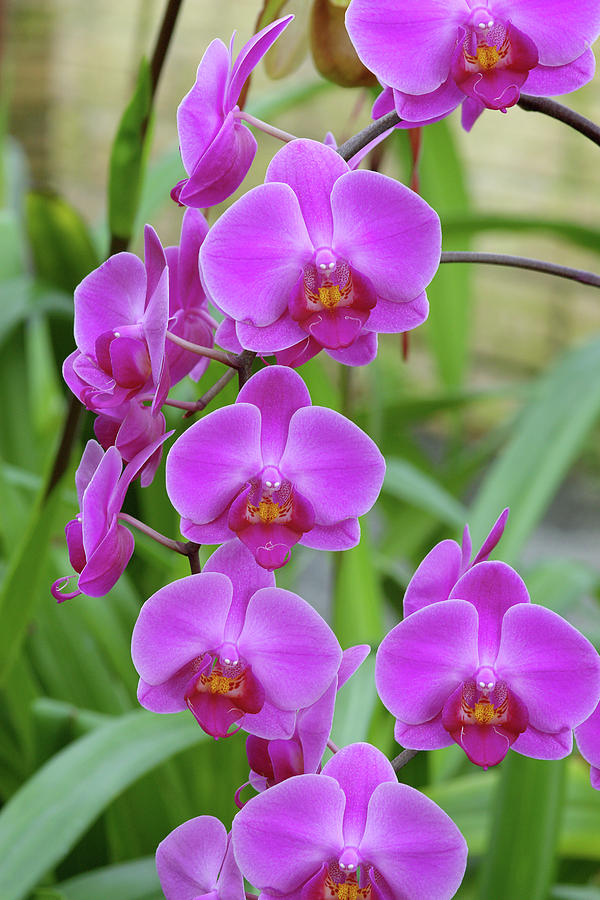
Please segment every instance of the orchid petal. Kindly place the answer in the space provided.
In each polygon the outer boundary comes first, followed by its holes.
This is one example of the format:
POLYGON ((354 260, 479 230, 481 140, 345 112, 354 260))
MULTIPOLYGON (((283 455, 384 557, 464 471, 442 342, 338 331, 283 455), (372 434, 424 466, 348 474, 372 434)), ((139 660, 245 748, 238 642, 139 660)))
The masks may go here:
POLYGON ((335 411, 322 407, 303 407, 291 417, 288 439, 280 464, 281 471, 313 505, 317 524, 333 525, 344 519, 362 515, 370 509, 379 494, 385 470, 385 462, 376 445, 358 426, 335 411))
POLYGON ((271 23, 254 35, 244 46, 238 55, 232 68, 227 92, 226 103, 227 108, 233 108, 237 102, 243 86, 250 74, 294 17, 289 15, 271 23))
POLYGON ((419 296, 432 279, 439 265, 441 248, 441 232, 438 214, 421 198, 394 179, 376 172, 358 170, 341 177, 334 185, 331 197, 334 225, 333 247, 335 252, 371 281, 379 298, 395 301, 411 301, 419 296))
POLYGON ((573 734, 571 728, 565 728, 555 733, 549 733, 538 730, 531 725, 526 729, 512 745, 512 749, 519 753, 535 759, 563 759, 571 753, 573 744, 573 734))
POLYGON ((477 643, 478 616, 472 604, 459 600, 447 600, 424 607, 415 612, 394 628, 384 639, 377 653, 375 677, 378 692, 385 706, 402 722, 415 725, 427 722, 439 713, 447 699, 458 686, 475 672, 478 666, 477 643))
POLYGON ((470 10, 466 0, 405 0, 400 4, 395 0, 354 0, 346 14, 346 28, 361 60, 385 84, 412 94, 426 94, 436 89, 447 80, 459 24, 468 19, 470 10))
POLYGON ((397 784, 397 777, 391 764, 381 751, 367 743, 355 743, 340 750, 328 761, 323 770, 323 774, 335 779, 343 790, 346 797, 343 824, 344 843, 348 846, 358 847, 363 837, 370 799, 378 785, 387 782, 397 784))
POLYGON ((78 579, 78 587, 81 592, 89 596, 103 596, 109 592, 124 571, 134 551, 134 538, 130 531, 122 525, 115 519, 102 539, 87 558, 87 562, 78 579))
POLYGON ((249 191, 224 213, 211 229, 201 248, 200 255, 202 275, 209 294, 226 314, 238 320, 259 326, 271 324, 279 318, 287 307, 289 296, 301 275, 304 265, 312 258, 313 250, 296 195, 288 185, 273 183, 261 185, 249 191))
POLYGON ((451 540, 444 540, 438 544, 431 550, 420 564, 408 585, 404 597, 404 614, 405 618, 425 606, 448 599, 453 588, 460 576, 462 557, 460 548, 456 542, 451 540))
MULTIPOLYGON (((600 658, 590 642, 565 620, 551 610, 540 606, 519 604, 507 610, 502 623, 502 632, 495 671, 518 695, 528 708, 531 725, 543 732, 558 732, 563 728, 577 726, 589 716, 597 703, 600 692, 600 658)), ((476 571, 491 563, 487 563, 477 567, 476 571)))
POLYGON ((326 351, 331 358, 345 365, 356 366, 366 366, 376 358, 378 349, 378 344, 377 335, 369 330, 370 317, 363 327, 364 331, 355 340, 349 347, 338 349, 327 348, 326 351))
POLYGON ((298 139, 287 144, 277 153, 268 167, 265 182, 280 182, 288 184, 296 194, 308 233, 315 249, 331 247, 333 228, 332 212, 330 199, 333 187, 338 178, 350 171, 350 167, 335 150, 321 143, 305 139, 298 139))
POLYGON ((177 674, 182 667, 207 651, 215 651, 222 642, 224 628, 232 597, 233 588, 230 580, 219 572, 192 575, 170 583, 152 595, 144 604, 133 630, 132 643, 132 658, 135 666, 142 679, 150 684, 160 684, 177 674))
POLYGON ((261 422, 261 448, 264 465, 278 465, 286 445, 290 420, 296 411, 302 408, 311 406, 311 398, 302 378, 295 372, 287 367, 277 366, 269 366, 252 376, 240 391, 236 402, 253 404, 260 410, 261 422))
POLYGON ((260 354, 265 354, 269 355, 288 348, 299 342, 306 339, 306 332, 291 318, 287 307, 276 321, 267 325, 258 326, 242 322, 236 323, 236 332, 240 345, 247 349, 253 350, 260 354))
POLYGON ((516 571, 503 562, 489 561, 480 563, 466 572, 455 585, 449 597, 465 600, 473 604, 477 610, 479 619, 479 664, 493 666, 497 655, 500 642, 503 618, 507 610, 517 604, 530 604, 530 599, 525 584, 516 571))
POLYGON ((191 519, 196 524, 207 524, 216 518, 229 504, 245 483, 262 469, 262 460, 260 450, 260 412, 254 405, 240 403, 216 410, 194 424, 175 442, 168 455, 166 466, 166 484, 169 498, 182 517, 191 519), (197 489, 189 489, 197 484, 197 489))
POLYGON ((333 632, 317 612, 304 600, 292 592, 277 588, 263 588, 254 594, 249 603, 243 629, 237 643, 240 653, 252 666, 254 674, 264 687, 267 697, 280 708, 294 710, 310 705, 322 695, 334 678, 341 660, 342 652, 333 632))
MULTIPOLYGON (((156 865, 159 878, 166 900, 195 900, 199 896, 215 889, 227 847, 227 831, 219 820, 211 816, 199 816, 183 823, 168 835, 159 845, 156 852, 156 865)), ((242 883, 240 875, 240 888, 242 883)))
POLYGON ((427 319, 429 312, 429 305, 426 293, 422 292, 415 300, 396 302, 378 298, 377 303, 364 326, 365 330, 382 333, 401 333, 409 331, 419 326, 427 319))
POLYGON ((538 50, 540 64, 547 66, 560 66, 573 62, 594 42, 600 33, 600 8, 595 0, 581 0, 577 3, 566 0, 495 0, 493 6, 494 14, 499 18, 509 19, 514 26, 526 34, 535 44, 538 50))
POLYGON ((595 73, 596 63, 593 51, 589 49, 574 61, 561 66, 547 66, 539 65, 530 71, 527 80, 523 86, 523 90, 530 95, 539 96, 554 96, 572 92, 591 81, 595 73))
POLYGON ((335 780, 322 775, 305 774, 286 780, 252 799, 234 818, 232 829, 235 856, 247 879, 261 891, 287 894, 297 889, 320 868, 323 860, 338 857, 343 849, 342 822, 345 799, 343 792, 335 780))
POLYGON ((416 750, 430 750, 443 748, 454 744, 453 739, 443 725, 441 712, 430 721, 417 725, 409 725, 397 720, 394 729, 395 740, 403 747, 416 750))
POLYGON ((191 174, 198 161, 211 143, 218 132, 224 120, 223 106, 230 64, 228 50, 220 39, 215 39, 207 48, 198 67, 195 84, 182 100, 177 112, 177 123, 182 160, 187 173, 191 174))
POLYGON ((356 546, 360 540, 360 525, 357 518, 347 518, 338 523, 331 525, 324 525, 314 524, 310 531, 304 534, 299 542, 303 546, 315 549, 338 551, 350 549, 356 546))
POLYGON ((360 855, 369 861, 390 885, 394 884, 394 895, 432 900, 448 900, 453 897, 461 882, 465 871, 468 850, 464 838, 452 820, 432 801, 416 790, 403 784, 385 782, 376 787, 369 804, 365 832, 359 848, 360 855))

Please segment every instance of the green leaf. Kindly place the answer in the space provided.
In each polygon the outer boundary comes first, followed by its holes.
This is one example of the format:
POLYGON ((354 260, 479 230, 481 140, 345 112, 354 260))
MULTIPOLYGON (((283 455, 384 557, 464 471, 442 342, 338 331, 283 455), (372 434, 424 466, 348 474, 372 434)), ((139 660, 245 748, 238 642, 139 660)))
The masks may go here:
POLYGON ((56 491, 46 501, 40 496, 33 508, 27 529, 21 540, 17 543, 9 562, 8 568, 0 594, 0 618, 3 624, 0 630, 0 685, 4 684, 9 673, 18 656, 31 616, 40 596, 40 591, 45 573, 44 561, 57 514, 61 504, 60 492, 56 491))
POLYGON ((358 547, 334 554, 334 563, 336 572, 334 602, 333 627, 342 647, 348 647, 360 641, 377 645, 385 632, 383 617, 384 611, 384 601, 367 528, 367 520, 364 516, 361 520, 362 537, 358 547))
POLYGON ((383 487, 384 491, 402 501, 431 513, 442 522, 453 527, 463 528, 467 517, 467 512, 464 506, 458 501, 441 485, 428 475, 407 461, 395 458, 388 458, 386 462, 386 473, 383 487))
POLYGON ((0 883, 2 887, 2 900, 22 900, 46 872, 55 866, 64 857, 100 814, 126 787, 176 753, 201 742, 206 737, 189 714, 163 716, 137 711, 121 717, 79 739, 51 759, 13 796, 0 813, 0 883))
POLYGON ((358 670, 338 692, 331 735, 334 743, 341 747, 354 742, 367 740, 368 731, 377 698, 374 676, 375 668, 375 654, 371 653, 358 670))
MULTIPOLYGON (((447 387, 455 388, 461 385, 467 368, 472 314, 471 303, 471 266, 441 266, 429 288, 430 314, 426 329, 442 382, 447 387)), ((464 170, 450 125, 446 120, 426 127, 423 133, 423 150, 419 168, 421 194, 441 216, 455 212, 468 210, 470 203, 464 170)), ((444 250, 466 249, 464 236, 457 238, 443 233, 444 250)))
POLYGON ((467 236, 488 232, 506 232, 514 236, 520 233, 537 233, 559 238, 576 246, 598 253, 600 252, 600 230, 589 226, 562 220, 556 220, 538 217, 482 213, 477 211, 448 213, 443 219, 443 234, 453 242, 456 237, 462 244, 467 236))
POLYGON ((493 822, 490 840, 490 850, 483 865, 479 894, 480 900, 504 900, 508 897, 518 900, 546 900, 554 874, 555 860, 562 811, 566 763, 562 761, 535 760, 510 752, 503 764, 500 780, 495 798, 493 822))
POLYGON ((147 60, 142 58, 134 93, 122 116, 112 148, 110 160, 108 205, 109 209, 109 226, 112 234, 127 243, 132 235, 142 187, 147 148, 146 131, 151 111, 152 97, 150 68, 147 60))
POLYGON ((591 886, 556 885, 552 890, 549 896, 553 900, 600 900, 600 887, 591 886))
POLYGON ((57 888, 66 900, 138 900, 163 900, 164 896, 160 888, 156 870, 154 857, 146 857, 122 864, 104 867, 72 878, 58 885, 57 888))
POLYGON ((35 271, 38 277, 49 284, 68 293, 72 293, 77 284, 91 271, 98 266, 99 261, 86 224, 78 212, 64 199, 56 195, 34 191, 26 195, 25 208, 26 229, 34 264, 35 271))
POLYGON ((541 518, 566 473, 578 454, 587 435, 600 414, 600 381, 597 376, 600 366, 600 341, 596 340, 572 350, 539 379, 528 402, 521 412, 511 438, 484 478, 469 514, 469 521, 475 546, 482 541, 491 523, 504 507, 509 506, 511 511, 502 542, 502 559, 516 561, 526 540, 541 518))

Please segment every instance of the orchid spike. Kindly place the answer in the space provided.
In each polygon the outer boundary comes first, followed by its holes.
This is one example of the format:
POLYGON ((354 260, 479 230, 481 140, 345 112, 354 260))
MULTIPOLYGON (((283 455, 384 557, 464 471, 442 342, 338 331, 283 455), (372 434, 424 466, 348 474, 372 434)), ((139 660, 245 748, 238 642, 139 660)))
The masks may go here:
POLYGON ((433 749, 458 743, 474 763, 486 768, 502 761, 510 746, 523 755, 544 759, 561 759, 572 751, 572 730, 591 714, 600 697, 600 658, 591 644, 575 628, 551 610, 532 604, 520 575, 504 563, 487 561, 473 566, 455 584, 448 599, 430 603, 410 614, 386 636, 379 649, 376 662, 376 685, 382 701, 397 719, 395 733, 397 741, 409 749, 433 749))
POLYGON ((341 550, 357 545, 361 533, 357 517, 369 511, 379 494, 386 465, 374 442, 352 422, 331 409, 311 406, 310 396, 299 374, 285 367, 270 366, 255 374, 240 391, 235 404, 212 412, 189 428, 173 445, 166 462, 167 495, 182 517, 181 530, 188 539, 213 545, 237 537, 249 547, 259 565, 271 570, 285 565, 296 542, 317 549, 341 550))
POLYGON ((600 33, 600 7, 593 3, 574 3, 570 0, 493 0, 405 0, 400 4, 394 0, 352 0, 345 17, 348 32, 362 62, 375 73, 386 89, 373 110, 374 117, 379 117, 394 108, 404 121, 402 127, 412 127, 442 119, 463 103, 463 125, 468 131, 484 109, 505 111, 518 102, 521 92, 541 96, 564 94, 576 89, 592 80, 596 62, 590 47, 600 33))
POLYGON ((204 731, 216 738, 229 736, 231 726, 268 739, 287 739, 293 734, 296 711, 317 701, 332 683, 343 655, 333 632, 313 608, 296 594, 274 587, 274 576, 256 564, 251 554, 240 542, 231 542, 218 549, 207 562, 202 573, 183 578, 160 589, 143 605, 132 635, 132 659, 141 678, 137 696, 143 707, 163 714, 189 708, 204 731))
MULTIPOLYGON (((290 142, 275 155, 267 171, 265 184, 254 188, 229 208, 212 228, 200 251, 202 278, 214 302, 235 324, 235 337, 241 346, 264 355, 276 354, 278 363, 296 367, 323 349, 337 361, 350 365, 365 365, 377 355, 377 333, 396 333, 414 329, 428 317, 428 305, 425 290, 439 266, 441 242, 439 218, 429 205, 402 184, 380 173, 353 169, 329 146, 305 139, 290 142)), ((225 342, 232 337, 230 322, 215 337, 227 349, 236 349, 225 342)))
POLYGON ((250 800, 233 820, 232 833, 235 857, 244 876, 266 896, 340 900, 344 898, 363 898, 367 900, 449 900, 459 887, 465 871, 467 848, 464 838, 452 820, 432 801, 414 789, 398 782, 391 764, 381 752, 369 744, 357 743, 341 749, 326 764, 321 774, 304 774, 289 779, 250 800))
POLYGON ((191 207, 211 207, 225 200, 239 187, 249 170, 257 150, 257 143, 251 131, 243 123, 238 105, 240 94, 250 74, 292 19, 291 15, 273 22, 255 35, 247 42, 234 61, 232 56, 233 34, 229 49, 219 38, 211 42, 197 70, 196 82, 180 104, 177 116, 180 149, 183 163, 188 176, 174 187, 171 195, 179 204, 191 207))

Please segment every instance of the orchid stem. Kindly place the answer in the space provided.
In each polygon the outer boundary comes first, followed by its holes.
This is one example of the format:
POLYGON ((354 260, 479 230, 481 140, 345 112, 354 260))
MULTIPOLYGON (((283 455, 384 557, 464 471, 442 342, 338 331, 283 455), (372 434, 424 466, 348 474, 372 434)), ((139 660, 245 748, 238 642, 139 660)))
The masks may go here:
MULTIPOLYGON (((183 410, 192 413, 198 410, 197 403, 192 401, 181 401, 169 399, 165 399, 162 404, 164 405, 183 410)), ((232 371, 232 378, 235 373, 232 371)))
POLYGON ((344 160, 348 161, 354 157, 359 151, 384 132, 399 124, 401 120, 397 113, 393 111, 378 119, 360 132, 345 142, 338 148, 337 152, 344 160))
POLYGON ((420 752, 419 750, 406 749, 392 760, 391 764, 396 774, 420 752))
POLYGON ((117 515, 119 520, 134 527, 163 546, 167 548, 183 555, 188 555, 185 551, 183 542, 173 540, 160 533, 136 518, 126 513, 121 512, 117 515))
POLYGON ((239 368, 234 357, 222 351, 216 350, 212 348, 199 345, 186 340, 168 331, 166 331, 166 338, 175 344, 197 355, 210 358, 220 362, 235 369, 239 368))
POLYGON ((243 120, 269 135, 285 143, 298 139, 296 136, 275 127, 242 110, 237 111, 237 117, 243 120))
POLYGON ((239 380, 239 388, 240 390, 252 375, 252 367, 257 354, 253 351, 245 350, 236 357, 239 380))
POLYGON ((444 252, 441 256, 441 263, 464 263, 469 262, 511 267, 540 272, 600 288, 600 275, 588 271, 571 268, 539 260, 501 254, 468 252, 444 252))
POLYGON ((197 574, 201 571, 199 559, 199 553, 200 545, 194 542, 190 541, 185 542, 172 540, 134 517, 126 513, 121 512, 117 515, 119 520, 134 527, 163 546, 188 558, 191 572, 191 574, 197 574))
POLYGON ((330 739, 329 738, 327 742, 327 746, 334 754, 340 751, 339 750, 339 749, 335 743, 330 739))
POLYGON ((189 408, 183 418, 188 418, 196 412, 203 410, 226 386, 234 377, 236 373, 234 369, 230 367, 217 381, 214 385, 199 398, 196 402, 189 404, 189 408))
POLYGON ((590 120, 566 106, 548 98, 521 94, 517 105, 527 111, 533 111, 541 113, 562 122, 582 134, 594 143, 600 147, 600 127, 590 120))

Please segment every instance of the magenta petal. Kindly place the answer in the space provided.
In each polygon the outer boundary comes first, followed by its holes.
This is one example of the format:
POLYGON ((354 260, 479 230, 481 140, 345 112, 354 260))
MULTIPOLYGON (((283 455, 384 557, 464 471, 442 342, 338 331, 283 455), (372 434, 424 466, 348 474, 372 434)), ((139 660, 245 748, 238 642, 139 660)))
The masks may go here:
POLYGON ((174 275, 170 290, 171 313, 177 308, 187 309, 192 308, 205 308, 206 298, 200 283, 198 267, 198 258, 199 250, 209 230, 209 226, 203 214, 196 209, 187 209, 183 217, 179 247, 167 248, 167 255, 171 249, 176 250, 176 256, 174 260, 169 259, 170 275, 174 275))
POLYGON ((132 253, 119 253, 111 257, 82 281, 75 290, 75 319, 74 332, 77 345, 82 353, 95 357, 95 346, 97 337, 103 333, 112 331, 119 326, 138 323, 143 318, 146 295, 146 269, 140 259, 132 253))
POLYGON ((393 88, 384 86, 382 93, 376 98, 372 108, 372 117, 374 120, 378 119, 395 110, 394 97, 393 88))
POLYGON ((475 557, 472 564, 473 566, 483 561, 486 561, 497 545, 503 534, 509 514, 509 508, 505 508, 492 527, 481 548, 475 557))
POLYGON ((316 355, 324 348, 312 337, 305 337, 304 339, 288 348, 277 352, 276 359, 278 364, 296 368, 313 358, 316 355))
POLYGON ((231 530, 228 525, 229 508, 226 508, 217 518, 206 524, 198 525, 186 518, 181 518, 180 528, 182 535, 188 539, 196 542, 200 544, 213 545, 220 544, 231 540, 235 538, 235 534, 231 530))
POLYGON ((341 520, 362 515, 370 509, 379 494, 385 470, 385 462, 375 443, 352 422, 334 411, 323 407, 304 407, 293 414, 290 422, 288 439, 280 464, 280 470, 313 505, 317 524, 334 525, 341 520))
POLYGON ((213 40, 205 52, 198 68, 195 84, 181 102, 177 112, 177 123, 182 160, 187 173, 191 174, 196 164, 219 130, 224 119, 223 105, 230 64, 229 53, 223 42, 218 40, 213 40))
MULTIPOLYGON (((465 600, 473 604, 477 610, 479 619, 479 633, 478 644, 480 665, 494 665, 500 642, 500 636, 504 616, 507 610, 517 604, 530 604, 530 599, 525 584, 517 572, 505 563, 493 561, 480 563, 466 572, 456 584, 451 592, 450 597, 465 600)), ((520 691, 515 686, 515 689, 520 696, 520 691)))
MULTIPOLYGON (((600 692, 600 658, 590 642, 571 625, 554 612, 541 606, 519 604, 507 610, 502 623, 502 633, 495 668, 497 675, 508 683, 510 689, 515 691, 528 708, 531 725, 543 732, 557 732, 564 728, 577 726, 589 716, 597 703, 600 692)), ((492 563, 487 563, 477 567, 476 571, 492 563)))
POLYGON ((80 509, 82 505, 84 493, 92 478, 99 466, 104 456, 104 452, 101 446, 95 440, 90 440, 86 444, 81 460, 75 475, 75 483, 80 509))
POLYGON ((312 258, 313 250, 296 196, 287 184, 264 184, 251 190, 230 207, 213 226, 203 244, 200 254, 202 275, 208 291, 219 307, 232 318, 259 326, 274 323, 286 309, 289 295, 301 274, 304 265, 312 258))
POLYGON ((382 333, 400 333, 412 330, 420 325, 427 319, 429 312, 429 305, 426 293, 424 292, 412 301, 396 302, 379 298, 365 325, 365 330, 382 333))
POLYGON ((271 703, 266 699, 261 710, 255 714, 246 713, 241 724, 244 731, 249 734, 265 740, 287 740, 293 736, 296 720, 296 712, 291 710, 283 710, 271 703))
POLYGON ((402 119, 412 123, 419 123, 441 118, 448 115, 461 104, 464 99, 464 94, 456 84, 453 78, 449 77, 445 82, 432 92, 417 95, 397 90, 393 91, 394 106, 398 114, 402 119))
POLYGON ((441 234, 439 218, 432 208, 416 194, 395 180, 379 173, 359 170, 341 177, 334 186, 331 199, 334 221, 334 251, 372 282, 378 297, 395 301, 411 301, 419 296, 432 279, 439 265, 441 246, 441 234))
POLYGON ((297 410, 311 405, 310 395, 301 377, 290 368, 279 366, 269 366, 252 376, 240 391, 236 402, 254 404, 260 410, 261 420, 261 448, 264 465, 278 465, 286 445, 290 420, 297 410))
POLYGON ((314 525, 310 531, 303 535, 299 542, 303 546, 315 549, 338 551, 350 549, 358 544, 360 540, 360 525, 357 518, 349 518, 333 525, 314 525))
POLYGON ((299 711, 297 715, 296 732, 302 748, 303 768, 303 773, 313 773, 318 771, 331 732, 337 689, 336 678, 330 686, 318 700, 310 706, 299 711))
POLYGON ((592 767, 600 767, 600 702, 590 716, 580 725, 576 728, 575 735, 578 748, 581 754, 592 767))
POLYGON ((287 894, 298 889, 319 870, 324 860, 338 857, 343 849, 342 820, 345 801, 344 794, 335 780, 322 775, 305 774, 286 780, 252 799, 235 817, 232 827, 234 850, 237 861, 246 878, 259 890, 278 894, 287 894))
POLYGON ((90 481, 83 495, 81 506, 83 543, 86 555, 88 559, 104 536, 110 523, 109 519, 112 511, 108 512, 122 472, 122 458, 116 447, 110 447, 105 453, 90 481))
POLYGON ((241 353, 243 349, 251 349, 249 348, 244 348, 237 337, 236 321, 226 316, 219 325, 215 334, 215 343, 224 349, 234 353, 241 353))
POLYGON ((593 51, 588 49, 582 55, 572 62, 561 66, 547 66, 539 65, 530 71, 527 80, 523 86, 523 90, 528 94, 542 96, 554 96, 572 92, 591 81, 595 73, 596 63, 593 51))
POLYGON ((114 519, 111 526, 104 537, 92 553, 88 556, 86 565, 82 571, 78 580, 78 587, 81 592, 89 596, 104 596, 114 585, 125 569, 133 553, 134 547, 134 538, 130 531, 114 519))
MULTIPOLYGON (((219 820, 211 816, 200 816, 184 823, 169 834, 159 845, 156 852, 156 863, 158 875, 166 900, 192 900, 215 889, 227 846, 227 831, 219 820)), ((242 879, 239 875, 239 888, 243 889, 242 879)))
POLYGON ((321 696, 335 677, 342 657, 341 649, 333 632, 317 612, 304 600, 292 592, 277 588, 263 588, 253 595, 248 606, 244 626, 237 644, 241 655, 251 664, 255 675, 264 687, 267 699, 282 709, 295 710, 308 706, 321 696))
MULTIPOLYGON (((165 363, 165 346, 169 309, 168 270, 165 268, 158 282, 156 289, 150 299, 143 321, 143 330, 149 353, 154 384, 158 387, 165 363)), ((169 383, 165 396, 168 391, 169 383)))
POLYGON ((265 182, 282 182, 290 185, 298 199, 300 207, 310 238, 315 249, 331 246, 333 226, 330 198, 333 187, 339 177, 349 172, 348 163, 343 160, 335 150, 315 141, 304 139, 299 139, 286 144, 274 157, 267 170, 265 182))
POLYGON ((378 346, 377 335, 367 330, 369 325, 369 320, 365 324, 363 332, 354 341, 349 347, 338 349, 327 348, 326 352, 331 358, 345 365, 356 366, 362 366, 367 365, 375 359, 377 355, 378 346))
POLYGON ((461 122, 463 129, 468 132, 472 129, 473 126, 485 109, 485 105, 480 101, 471 97, 466 97, 462 105, 461 122))
POLYGON ((235 113, 228 113, 221 127, 201 158, 197 162, 179 194, 179 200, 181 204, 198 208, 214 206, 222 202, 234 193, 244 179, 256 154, 257 144, 252 132, 236 118, 235 113))
POLYGON ((258 326, 242 322, 238 322, 236 326, 236 333, 241 346, 259 353, 269 355, 288 348, 301 341, 306 339, 306 332, 291 317, 287 308, 276 321, 268 325, 258 326))
POLYGON ((522 733, 512 745, 512 749, 521 754, 536 759, 563 759, 571 753, 573 744, 573 733, 570 727, 555 733, 548 733, 540 731, 529 725, 527 729, 522 733))
POLYGON ((189 428, 175 443, 169 452, 166 465, 166 482, 169 498, 181 516, 191 519, 195 524, 207 524, 217 517, 229 504, 245 483, 262 469, 262 459, 260 451, 260 414, 256 406, 248 404, 237 404, 213 411, 189 428))
POLYGON ((460 576, 462 559, 461 549, 455 541, 445 540, 438 544, 431 550, 420 564, 407 587, 404 598, 404 614, 405 618, 425 606, 448 599, 449 595, 460 576))
POLYGON ((225 624, 232 597, 232 584, 227 577, 219 573, 202 573, 177 580, 163 587, 149 598, 143 606, 133 631, 132 642, 132 658, 135 666, 142 679, 150 684, 161 684, 176 675, 183 666, 208 651, 216 650, 222 642, 225 624))
POLYGON ((361 60, 385 84, 410 93, 421 94, 433 91, 446 81, 456 40, 458 26, 469 17, 470 10, 466 0, 405 0, 400 4, 395 0, 354 0, 346 14, 346 26, 352 42, 361 60))
POLYGON ((232 108, 237 102, 244 83, 252 71, 292 20, 294 16, 290 15, 271 23, 254 35, 244 46, 237 57, 232 67, 226 100, 226 108, 232 108))
POLYGON ((323 774, 335 779, 343 790, 346 797, 343 824, 344 841, 347 846, 358 847, 363 836, 370 798, 378 785, 387 782, 397 783, 397 777, 391 764, 381 751, 367 743, 355 743, 339 750, 328 762, 323 769, 323 774))
POLYGON ((194 663, 189 663, 167 681, 158 685, 151 685, 140 678, 138 683, 137 696, 138 701, 144 708, 157 713, 173 713, 185 710, 187 706, 185 699, 185 691, 194 673, 194 663))
POLYGON ((228 836, 227 849, 218 881, 218 896, 219 900, 241 900, 244 896, 244 881, 234 856, 231 832, 228 836))
POLYGON ((247 607, 252 595, 261 588, 275 587, 274 575, 258 565, 253 556, 243 544, 236 540, 230 540, 217 549, 208 559, 202 569, 203 573, 214 572, 219 572, 223 574, 233 583, 233 601, 228 615, 226 640, 236 641, 242 627, 247 607), (238 612, 235 623, 231 618, 235 608, 238 612))
POLYGON ((447 600, 427 606, 411 615, 393 629, 384 639, 377 653, 375 674, 377 690, 384 704, 395 717, 408 724, 421 724, 430 720, 440 712, 446 700, 461 683, 472 676, 478 666, 477 643, 477 613, 471 604, 457 600, 447 600))
POLYGON ((65 536, 67 545, 70 564, 77 573, 81 573, 86 564, 86 556, 83 541, 82 525, 80 519, 75 519, 68 522, 65 528, 65 536))
POLYGON ((360 856, 368 860, 390 885, 394 885, 394 896, 421 898, 429 900, 450 900, 458 889, 464 874, 468 852, 465 840, 453 821, 432 801, 416 790, 405 785, 385 782, 376 787, 369 804, 365 832, 359 848, 360 856))
POLYGON ((439 749, 453 744, 453 739, 443 725, 442 720, 442 714, 440 713, 428 722, 417 725, 409 725, 397 720, 394 729, 395 739, 402 747, 419 750, 428 750, 439 749))
POLYGON ((560 66, 571 62, 582 54, 596 39, 600 32, 600 7, 592 0, 576 3, 568 0, 493 0, 493 11, 498 18, 510 19, 513 25, 526 34, 535 44, 538 50, 541 64, 549 66, 560 66))
MULTIPOLYGON (((301 533, 288 525, 275 523, 267 524, 252 524, 245 527, 238 528, 230 517, 229 524, 231 529, 235 531, 240 539, 252 553, 258 565, 270 571, 283 567, 290 559, 291 549, 300 539, 301 533)), ((244 497, 244 509, 247 501, 244 497)))
POLYGON ((338 671, 337 682, 338 691, 360 667, 369 654, 371 649, 369 645, 364 644, 354 646, 343 651, 342 660, 338 671))

